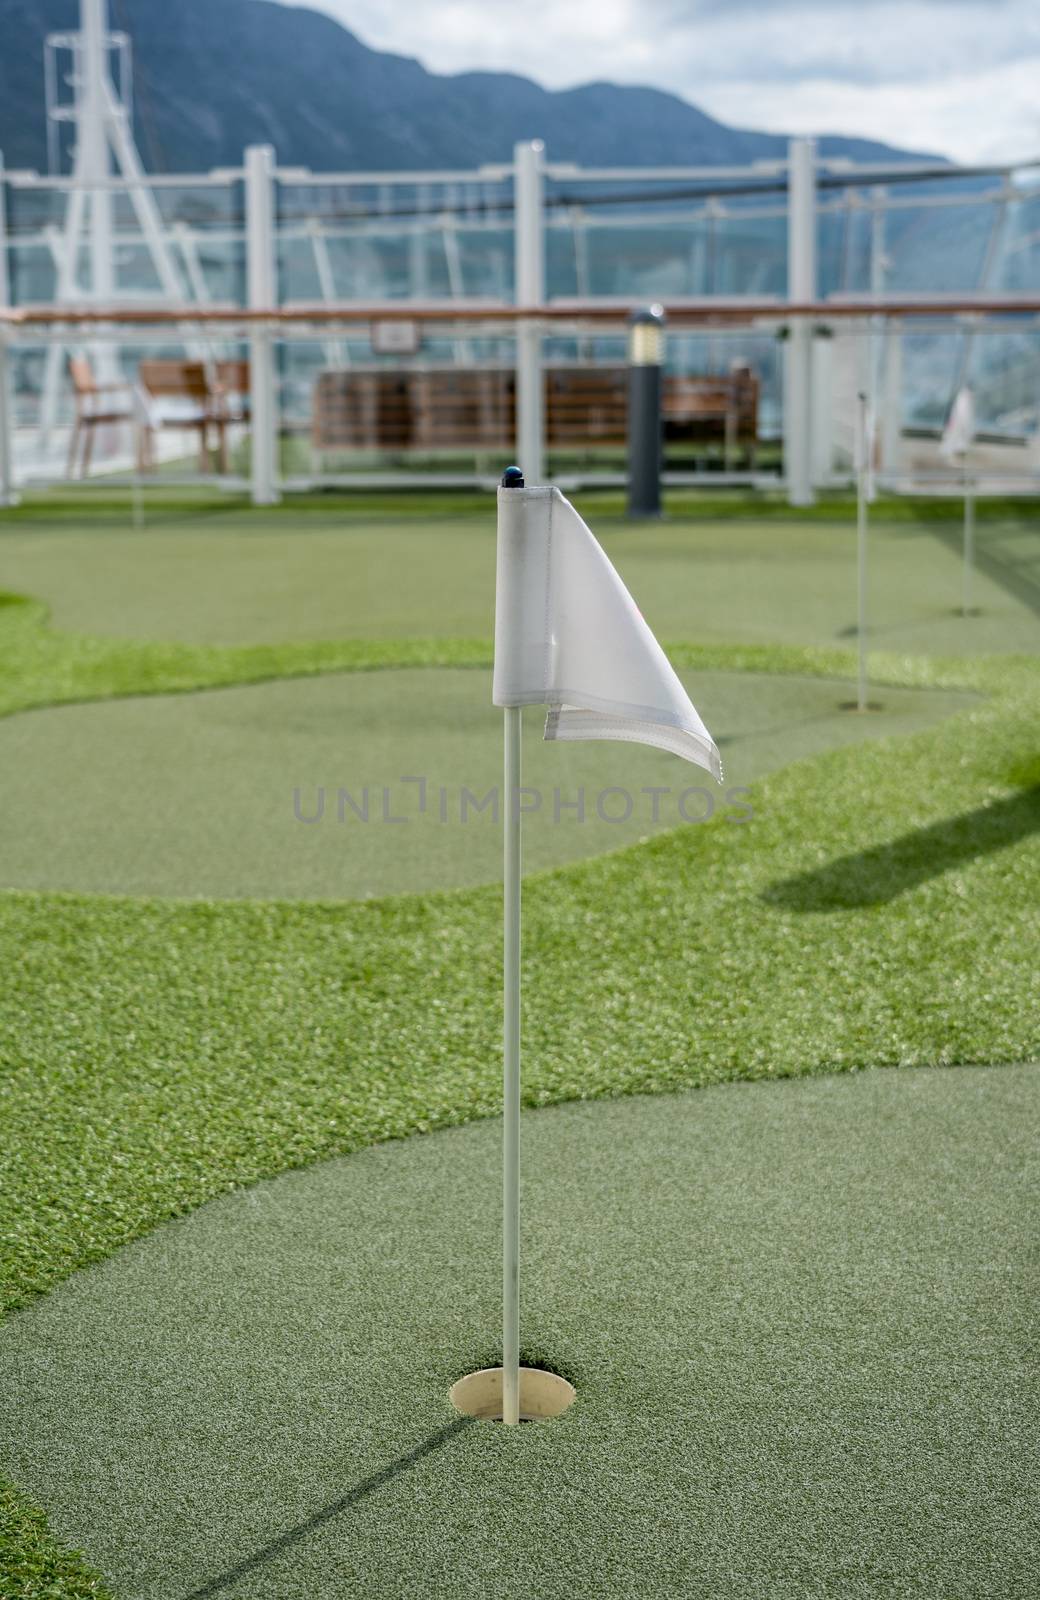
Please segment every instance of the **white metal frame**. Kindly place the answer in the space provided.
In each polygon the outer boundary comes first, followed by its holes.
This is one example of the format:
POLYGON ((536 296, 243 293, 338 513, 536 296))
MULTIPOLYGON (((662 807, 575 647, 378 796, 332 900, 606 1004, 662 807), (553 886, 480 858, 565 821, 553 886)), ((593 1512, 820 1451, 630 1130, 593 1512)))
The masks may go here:
MULTIPOLYGON (((758 330, 785 327, 783 414, 787 493, 794 504, 809 504, 816 485, 836 481, 829 450, 830 348, 805 318, 784 317, 785 306, 818 302, 816 231, 821 216, 867 210, 871 219, 870 300, 884 299, 885 216, 906 207, 995 204, 983 280, 987 282, 1003 248, 1004 223, 1011 201, 1022 196, 1008 165, 957 169, 901 164, 866 166, 819 158, 811 140, 792 139, 787 157, 741 167, 580 167, 550 160, 538 140, 516 146, 513 161, 462 171, 312 173, 302 168, 278 168, 269 146, 246 151, 243 167, 196 175, 145 176, 132 141, 126 84, 117 94, 110 69, 114 46, 130 66, 127 40, 108 31, 107 0, 81 0, 82 29, 58 40, 74 51, 75 100, 71 107, 56 108, 51 84, 50 113, 77 121, 77 149, 72 177, 7 173, 10 187, 56 189, 68 194, 63 228, 47 224, 17 241, 50 249, 57 266, 57 304, 128 306, 151 296, 119 294, 116 273, 117 252, 131 236, 115 224, 114 196, 128 196, 138 232, 132 236, 153 261, 162 304, 185 311, 173 338, 200 356, 212 355, 214 336, 190 312, 210 301, 198 253, 203 241, 245 241, 248 308, 272 313, 272 320, 238 332, 251 346, 252 494, 257 503, 272 503, 280 494, 278 343, 320 340, 326 361, 342 367, 351 362, 350 326, 331 323, 314 330, 278 328, 277 313, 288 287, 278 282, 278 244, 303 237, 312 249, 322 304, 334 310, 337 290, 328 248, 331 240, 398 235, 408 239, 412 293, 426 295, 424 238, 441 236, 450 294, 461 312, 450 346, 460 365, 476 361, 474 331, 467 327, 459 230, 513 230, 514 304, 535 309, 544 303, 546 238, 549 230, 572 230, 579 295, 588 294, 588 239, 596 229, 665 224, 787 217, 787 288, 758 330), (163 186, 227 186, 243 180, 244 227, 164 223, 155 195, 163 186), (339 219, 318 215, 277 223, 278 185, 376 191, 366 215, 339 219), (787 182, 786 204, 767 198, 729 208, 708 189, 678 202, 653 188, 662 183, 724 184, 759 180, 769 189, 787 182), (961 193, 898 194, 899 179, 960 177, 968 172, 999 177, 1001 189, 968 197, 961 193), (598 213, 585 202, 598 186, 631 182, 645 187, 648 211, 598 213), (419 195, 415 217, 393 213, 393 195, 410 187, 419 195), (824 184, 852 179, 875 187, 830 196, 824 184), (90 269, 87 285, 76 276, 85 240, 90 269), (552 193, 551 184, 576 186, 570 198, 552 193)), ((542 369, 548 324, 532 318, 516 327, 517 411, 516 455, 531 480, 545 476, 542 369)), ((879 465, 889 475, 899 474, 900 339, 889 319, 871 322, 865 386, 884 423, 879 465)), ((49 332, 41 431, 53 427, 67 339, 49 332)), ((0 345, 0 495, 10 495, 12 423, 0 345)), ((116 366, 115 350, 145 340, 120 328, 117 315, 89 335, 100 363, 116 366)), ((765 482, 764 475, 671 473, 669 482, 765 482)), ((287 479, 285 488, 312 481, 403 481, 386 472, 287 479)), ((8 296, 3 215, 4 177, 0 168, 0 307, 8 296)), ((962 370, 979 329, 964 321, 962 370)), ((590 355, 598 329, 579 329, 579 349, 590 355)), ((617 482, 619 475, 592 471, 582 481, 617 482)), ((620 297, 618 335, 632 297, 620 297)), ((869 297, 843 293, 836 304, 869 297)), ((478 464, 469 481, 484 481, 478 464)))
MULTIPOLYGON (((247 291, 249 307, 258 310, 270 309, 278 303, 275 248, 274 207, 275 160, 272 146, 252 146, 246 151, 247 291)), ((254 328, 250 338, 251 422, 251 481, 253 502, 260 506, 278 501, 278 414, 273 336, 270 328, 254 328)))
MULTIPOLYGON (((113 161, 123 181, 119 188, 131 202, 164 297, 175 305, 185 299, 182 284, 157 206, 141 164, 131 135, 129 106, 117 94, 110 74, 110 52, 116 45, 128 61, 129 49, 125 35, 113 35, 108 28, 107 0, 81 0, 81 27, 78 34, 55 36, 74 50, 74 105, 59 112, 75 124, 75 157, 64 231, 60 251, 57 302, 71 305, 85 296, 100 305, 112 305, 117 285, 113 219, 113 161), (89 286, 81 286, 76 276, 86 215, 90 215, 86 236, 90 269, 89 286)), ((61 384, 64 351, 55 345, 48 353, 39 438, 44 449, 54 427, 61 384)), ((95 348, 95 360, 101 381, 113 382, 118 374, 113 346, 100 342, 95 348)))
MULTIPOLYGON (((784 422, 784 450, 789 503, 805 507, 813 502, 812 444, 813 396, 813 330, 807 322, 798 318, 790 323, 785 364, 784 422)), ((816 161, 815 140, 797 138, 790 143, 788 220, 788 299, 795 304, 808 304, 816 300, 816 161)))
MULTIPOLYGON (((8 506, 16 502, 13 473, 13 411, 11 403, 7 329, 0 325, 0 506, 8 506)), ((0 310, 10 306, 8 266, 4 169, 2 153, 0 153, 0 310)))

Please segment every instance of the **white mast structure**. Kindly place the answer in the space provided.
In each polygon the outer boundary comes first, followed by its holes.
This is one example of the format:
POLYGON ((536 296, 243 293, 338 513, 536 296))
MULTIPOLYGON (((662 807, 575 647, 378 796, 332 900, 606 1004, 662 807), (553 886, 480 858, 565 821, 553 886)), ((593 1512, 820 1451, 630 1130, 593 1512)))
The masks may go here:
MULTIPOLYGON (((129 98, 129 41, 126 35, 109 31, 107 0, 80 0, 80 32, 48 35, 46 45, 49 129, 59 121, 72 121, 75 131, 73 166, 63 231, 51 244, 59 268, 55 302, 58 306, 111 305, 118 287, 113 206, 115 194, 124 193, 130 201, 164 301, 175 306, 185 303, 184 285, 133 140, 129 98), (72 50, 71 84, 74 92, 72 104, 58 104, 55 56, 59 50, 72 50), (120 52, 120 94, 115 88, 110 65, 113 52, 120 52), (78 269, 85 245, 88 264, 87 282, 81 282, 78 269)), ((62 379, 63 349, 56 341, 48 350, 41 413, 41 444, 45 446, 54 425, 62 379)), ((100 343, 94 358, 98 378, 108 382, 117 377, 114 347, 100 343)))

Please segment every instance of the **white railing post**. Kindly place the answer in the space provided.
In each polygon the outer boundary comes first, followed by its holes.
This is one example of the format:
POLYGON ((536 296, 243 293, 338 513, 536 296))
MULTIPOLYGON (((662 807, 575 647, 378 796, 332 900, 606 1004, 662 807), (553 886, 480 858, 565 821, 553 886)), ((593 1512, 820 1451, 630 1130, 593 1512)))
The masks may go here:
MULTIPOLYGON (((789 503, 799 507, 813 503, 811 431, 812 419, 812 328, 807 318, 791 318, 786 349, 784 407, 784 460, 789 503)), ((816 297, 816 201, 815 140, 797 137, 789 142, 788 185, 787 297, 791 304, 812 303, 816 297)))
MULTIPOLYGON (((544 177, 544 145, 540 140, 516 144, 514 154, 515 299, 517 306, 537 306, 543 303, 545 288, 543 191, 544 177)), ((528 484, 540 484, 544 478, 544 404, 541 330, 537 324, 524 322, 517 325, 516 346, 516 457, 528 484)))
MULTIPOLYGON (((245 153, 245 192, 248 307, 252 310, 273 310, 277 303, 274 189, 275 154, 272 146, 250 146, 245 153)), ((272 504, 278 501, 278 410, 275 386, 274 328, 254 326, 250 341, 251 491, 253 504, 272 504)))
POLYGON ((77 91, 77 173, 89 190, 90 220, 90 280, 92 297, 101 305, 111 305, 115 285, 113 238, 113 196, 108 184, 112 172, 106 126, 105 89, 108 71, 108 50, 109 42, 107 0, 81 0, 81 24, 82 82, 77 91))
POLYGON ((898 476, 903 469, 902 414, 902 337, 899 318, 885 318, 883 338, 885 342, 882 385, 880 389, 878 427, 881 469, 889 476, 898 476))
POLYGON ((834 470, 834 445, 832 419, 834 410, 833 357, 833 337, 819 336, 811 340, 811 366, 809 447, 811 484, 816 487, 826 485, 834 470))
MULTIPOLYGON (((0 326, 0 506, 15 504, 17 497, 14 490, 13 467, 13 414, 11 405, 10 382, 8 362, 8 334, 6 328, 0 326)), ((10 304, 6 222, 6 195, 3 157, 0 153, 0 309, 6 309, 10 304)))

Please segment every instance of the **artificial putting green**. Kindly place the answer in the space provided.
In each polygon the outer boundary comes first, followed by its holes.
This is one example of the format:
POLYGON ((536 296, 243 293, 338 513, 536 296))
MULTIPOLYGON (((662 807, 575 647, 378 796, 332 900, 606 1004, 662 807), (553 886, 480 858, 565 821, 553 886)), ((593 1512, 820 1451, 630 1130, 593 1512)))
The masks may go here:
MULTIPOLYGON (((494 590, 494 507, 490 498, 452 516, 433 510, 429 521, 380 519, 350 509, 294 511, 291 500, 275 515, 235 509, 136 531, 116 523, 80 531, 0 521, 0 588, 38 596, 48 603, 55 628, 112 638, 159 639, 182 644, 270 644, 331 639, 484 638, 491 634, 494 590)), ((856 624, 855 529, 848 523, 721 521, 700 517, 640 525, 597 512, 594 499, 586 509, 592 525, 661 640, 847 646, 856 624)), ((981 614, 962 619, 959 530, 949 523, 878 524, 870 533, 870 642, 878 649, 939 655, 1035 650, 1040 632, 1040 585, 1035 578, 1040 525, 1006 520, 979 520, 974 601, 981 614)))
MULTIPOLYGON (((501 833, 489 795, 501 786, 501 719, 491 706, 487 672, 442 669, 348 674, 183 695, 53 708, 0 720, 0 882, 10 888, 213 897, 351 898, 456 887, 500 878, 501 833)), ((850 687, 832 679, 745 672, 687 672, 684 680, 724 753, 725 786, 657 751, 633 753, 617 743, 543 744, 538 710, 526 716, 525 783, 530 789, 524 851, 528 870, 539 870, 634 843, 666 828, 718 818, 742 825, 748 814, 744 786, 790 761, 859 740, 912 733, 972 703, 974 697, 948 690, 886 687, 881 714, 859 717, 841 709, 850 687)))
MULTIPOLYGON (((973 658, 973 651, 1036 651, 1035 520, 1009 507, 980 519, 980 557, 1000 615, 958 619, 957 507, 884 503, 876 513, 902 528, 922 563, 902 559, 909 542, 873 545, 872 578, 877 686, 976 691, 982 699, 910 738, 832 750, 755 781, 751 827, 684 828, 530 882, 525 896, 526 1094, 529 1104, 878 1065, 1035 1059, 1040 1050, 1035 985, 1040 788, 1036 656, 973 658), (935 649, 941 636, 951 660, 916 659, 894 648, 935 649)), ((23 1303, 169 1217, 254 1180, 390 1138, 492 1114, 499 1105, 500 898, 494 886, 355 904, 182 902, 22 892, 0 894, 0 1165, 0 1295, 7 1306, 23 1303)), ((12 588, 13 562, 39 558, 43 602, 93 606, 99 633, 63 633, 40 601, 0 601, 0 711, 375 668, 490 666, 487 620, 472 637, 431 637, 419 611, 474 616, 464 563, 433 559, 473 526, 473 503, 421 498, 383 518, 374 502, 313 500, 266 512, 197 504, 208 536, 193 545, 184 499, 163 508, 149 495, 150 526, 132 546, 123 532, 130 513, 97 498, 41 497, 0 516, 0 585, 12 588), (249 561, 235 559, 220 535, 244 549, 258 535, 280 538, 293 637, 279 643, 179 643, 164 627, 163 592, 171 631, 199 607, 210 637, 255 641, 262 610, 249 561), (382 569, 379 582, 323 592, 338 570, 321 556, 301 589, 290 581, 308 529, 382 569), (104 594, 90 553, 116 538, 128 578, 109 632, 101 628, 104 594), (410 595, 399 637, 372 636, 391 590, 410 595), (177 543, 158 587, 146 570, 151 539, 177 543), (402 520, 434 537, 420 552, 382 533, 402 520), (422 582, 394 573, 404 551, 422 582), (209 590, 242 578, 225 597, 209 590)), ((726 632, 742 638, 741 607, 759 606, 762 638, 848 640, 849 509, 822 506, 802 519, 773 506, 769 528, 742 540, 746 503, 692 502, 662 557, 632 529, 587 510, 596 531, 633 544, 613 551, 659 633, 663 606, 677 619, 667 649, 695 678, 713 671, 838 678, 854 671, 847 647, 712 643, 711 594, 689 597, 692 576, 711 571, 726 632)), ((0 1591, 6 1600, 79 1600, 110 1593, 100 1578, 53 1539, 32 1502, 0 1484, 0 1591)), ((882 1508, 898 1530, 902 1506, 882 1508)))
POLYGON ((696 1600, 929 1597, 1032 1600, 1040 1525, 1033 1483, 1040 1419, 1032 1362, 1037 1289, 1035 1153, 1040 1130, 1040 1067, 856 1075, 561 1108, 525 1116, 523 1336, 527 1356, 571 1377, 580 1398, 562 1420, 513 1430, 457 1419, 445 1394, 455 1376, 495 1359, 498 1315, 498 1123, 383 1146, 223 1198, 78 1275, 0 1330, 0 1380, 11 1400, 0 1420, 0 1458, 122 1596, 145 1600, 286 1600, 287 1596, 550 1600, 685 1597, 696 1600))

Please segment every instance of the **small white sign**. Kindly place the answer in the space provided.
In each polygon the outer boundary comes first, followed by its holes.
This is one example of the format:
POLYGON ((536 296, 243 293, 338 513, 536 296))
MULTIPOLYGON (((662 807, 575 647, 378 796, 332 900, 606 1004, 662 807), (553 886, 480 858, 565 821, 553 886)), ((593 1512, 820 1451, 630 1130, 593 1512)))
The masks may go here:
POLYGON ((373 321, 370 326, 370 334, 372 350, 376 354, 414 355, 419 351, 421 341, 419 324, 412 320, 392 320, 373 321))

